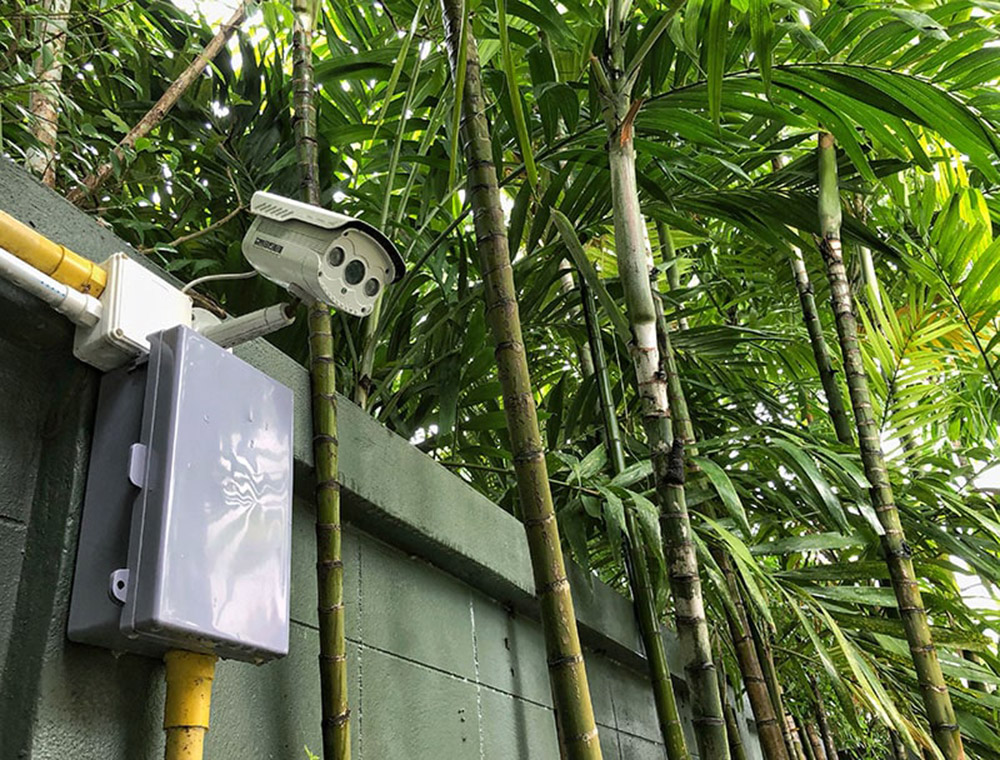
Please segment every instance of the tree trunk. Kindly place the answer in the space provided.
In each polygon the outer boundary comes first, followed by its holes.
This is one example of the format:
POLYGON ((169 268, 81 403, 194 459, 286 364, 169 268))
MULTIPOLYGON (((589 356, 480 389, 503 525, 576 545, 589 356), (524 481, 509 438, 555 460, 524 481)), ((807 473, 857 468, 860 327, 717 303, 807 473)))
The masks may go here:
MULTIPOLYGON (((309 309, 309 335, 312 396, 313 444, 317 508, 316 519, 318 610, 320 648, 319 661, 323 750, 324 760, 350 760, 351 752, 347 681, 345 614, 343 595, 342 531, 338 474, 337 410, 334 350, 329 306, 317 301, 309 309)), ((300 192, 303 200, 314 205, 320 205, 312 56, 312 19, 307 0, 292 0, 295 19, 293 34, 294 124, 300 179, 300 192)))
POLYGON ((327 760, 349 760, 351 755, 346 660, 345 613, 343 598, 343 566, 341 548, 340 494, 338 480, 337 409, 330 311, 328 306, 317 302, 309 309, 309 334, 311 366, 313 433, 317 503, 316 526, 319 633, 320 643, 319 666, 321 683, 323 754, 327 760))
POLYGON ((64 50, 66 41, 65 31, 72 0, 44 0, 42 8, 43 17, 38 26, 39 47, 35 63, 36 86, 32 90, 28 107, 32 115, 31 133, 41 146, 29 149, 26 161, 28 168, 40 176, 45 186, 54 187, 57 158, 58 125, 64 50))
POLYGON ((827 760, 839 760, 839 756, 836 747, 836 742, 827 715, 824 699, 816 679, 810 675, 809 680, 815 701, 818 725, 825 749, 827 760))
POLYGON ((646 248, 643 217, 640 211, 635 172, 635 157, 630 125, 624 124, 630 106, 627 95, 617 92, 606 108, 605 115, 609 130, 609 152, 616 255, 632 333, 631 353, 635 370, 643 424, 651 451, 657 495, 660 506, 664 545, 677 628, 687 680, 691 688, 693 721, 700 756, 723 759, 729 757, 725 725, 706 619, 697 559, 685 498, 683 443, 679 436, 674 438, 671 430, 666 386, 657 339, 658 311, 653 300, 650 281, 652 262, 646 248))
POLYGON ((908 753, 900 737, 897 732, 890 730, 889 734, 892 750, 892 760, 908 760, 908 753))
POLYGON ((739 718, 733 706, 724 691, 724 709, 727 731, 727 738, 729 743, 730 755, 732 760, 748 760, 739 725, 739 718))
MULTIPOLYGON (((656 612, 655 599, 639 525, 633 507, 626 510, 627 529, 630 537, 627 543, 629 578, 636 613, 650 674, 658 720, 669 760, 687 760, 689 756, 682 725, 679 717, 668 664, 656 612)), ((580 292, 589 340, 589 355, 593 359, 605 432, 605 442, 616 475, 625 470, 625 457, 599 325, 594 298, 581 278, 580 292)))
POLYGON ((881 447, 878 428, 873 416, 870 395, 858 338, 858 331, 852 296, 846 274, 840 240, 841 210, 837 174, 836 151, 832 135, 821 133, 819 140, 819 210, 822 239, 821 246, 831 287, 831 295, 865 472, 871 486, 871 500, 885 534, 882 538, 883 549, 906 633, 932 734, 946 760, 965 760, 962 741, 948 690, 933 643, 911 557, 894 499, 881 447))
POLYGON ((784 704, 783 690, 777 673, 769 638, 765 632, 760 630, 752 618, 747 617, 749 630, 754 642, 754 649, 758 657, 768 690, 773 708, 782 732, 787 753, 791 757, 795 755, 795 748, 788 730, 788 723, 784 718, 786 711, 784 704))
POLYGON ((754 717, 762 750, 766 760, 789 760, 784 738, 759 659, 753 640, 742 599, 742 595, 728 556, 720 552, 714 556, 724 575, 728 590, 736 608, 736 614, 727 614, 731 637, 743 680, 754 717))
MULTIPOLYGON (((681 288, 680 273, 672 237, 669 227, 663 221, 656 221, 657 240, 659 244, 662 260, 665 265, 668 284, 671 291, 676 291, 681 288)), ((688 326, 687 318, 682 316, 677 323, 681 330, 687 330, 688 326)))
POLYGON ((815 724, 811 721, 803 721, 805 732, 812 750, 813 756, 818 760, 828 760, 823 742, 820 734, 815 724))
MULTIPOLYGON (((126 158, 126 150, 133 149, 137 140, 149 134, 164 118, 186 91, 227 43, 246 17, 246 5, 242 1, 234 14, 219 30, 203 50, 168 88, 153 107, 145 114, 119 142, 112 151, 113 159, 101 164, 96 171, 84 178, 78 187, 68 193, 67 199, 78 206, 102 186, 113 173, 115 164, 123 164, 126 158)), ((300 157, 300 171, 304 167, 300 157)))
MULTIPOLYGON (((881 309, 883 305, 871 249, 863 245, 859 245, 858 251, 860 255, 862 276, 867 289, 867 297, 881 309)), ((862 194, 858 193, 854 196, 855 213, 862 222, 866 222, 867 212, 862 194)))
MULTIPOLYGON (((462 98, 462 132, 468 169, 468 190, 473 213, 486 299, 486 315, 492 332, 507 424, 513 451, 521 511, 529 545, 546 644, 548 666, 557 716, 569 760, 595 760, 602 757, 577 627, 574 607, 566 574, 525 353, 512 270, 483 95, 477 47, 474 36, 466 29, 465 74, 462 98)), ((458 73, 463 31, 468 20, 462 0, 441 0, 446 43, 453 72, 458 73)))
MULTIPOLYGON (((576 349, 581 372, 584 377, 589 377, 595 374, 595 363, 590 342, 577 344, 576 349)), ((575 290, 576 286, 573 276, 573 266, 568 260, 562 259, 559 266, 560 280, 560 291, 566 297, 575 290)), ((592 301, 594 295, 585 293, 585 286, 581 284, 581 296, 585 310, 588 297, 592 301)))
MULTIPOLYGON (((712 555, 723 572, 730 595, 738 612, 736 617, 727 609, 727 618, 741 673, 751 706, 765 760, 788 760, 781 729, 769 696, 758 657, 753 645, 740 589, 728 555, 718 548, 712 548, 712 555)), ((697 454, 697 443, 692 421, 679 375, 663 308, 657 309, 657 346, 662 355, 663 378, 666 384, 674 436, 683 443, 689 457, 697 454)), ((665 259, 668 255, 664 241, 669 237, 661 227, 658 232, 665 259)))
POLYGON ((810 740, 805 726, 805 722, 801 720, 792 718, 797 727, 797 731, 805 760, 823 760, 816 756, 813 745, 810 740))
MULTIPOLYGON (((829 414, 839 441, 849 445, 853 443, 853 435, 841 389, 836 379, 836 374, 815 301, 814 292, 801 250, 793 247, 790 262, 803 316, 824 394, 826 398, 829 414)), ((772 167, 776 172, 784 164, 780 156, 772 159, 772 167)))
POLYGON ((826 400, 829 413, 838 441, 844 444, 853 444, 853 436, 842 393, 838 382, 824 334, 815 301, 813 289, 802 253, 798 248, 794 248, 790 261, 811 346, 826 400))

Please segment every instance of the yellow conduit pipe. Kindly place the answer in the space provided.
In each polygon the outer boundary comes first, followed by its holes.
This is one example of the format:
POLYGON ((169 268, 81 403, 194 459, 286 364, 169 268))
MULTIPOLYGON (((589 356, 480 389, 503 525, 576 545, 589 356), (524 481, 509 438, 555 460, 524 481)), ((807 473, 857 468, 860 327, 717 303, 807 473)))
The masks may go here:
POLYGON ((107 285, 107 272, 98 265, 54 242, 0 210, 0 246, 37 269, 63 284, 83 293, 98 297, 107 285))
POLYGON ((179 650, 170 650, 165 655, 167 688, 164 718, 164 729, 166 733, 165 760, 202 760, 205 736, 208 730, 212 688, 216 659, 216 655, 208 655, 179 650))

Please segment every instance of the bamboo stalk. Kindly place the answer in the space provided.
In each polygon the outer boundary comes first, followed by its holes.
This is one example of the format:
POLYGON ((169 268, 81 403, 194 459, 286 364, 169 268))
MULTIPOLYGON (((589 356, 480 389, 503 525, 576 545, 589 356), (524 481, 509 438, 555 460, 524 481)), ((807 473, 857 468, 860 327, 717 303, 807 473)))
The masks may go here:
POLYGON ((461 127, 468 170, 468 192, 472 208, 486 300, 486 313, 493 337, 504 406, 517 478, 520 508, 529 546, 547 650, 547 661, 557 718, 569 760, 597 760, 602 757, 568 579, 566 573, 525 352, 511 264, 484 101, 477 47, 462 0, 441 0, 445 37, 453 73, 458 74, 465 60, 464 85, 461 96, 461 127))
POLYGON ((728 614, 728 624, 738 663, 754 717, 762 750, 766 760, 789 760, 784 734, 779 724, 779 720, 752 637, 739 585, 728 556, 719 552, 715 557, 721 569, 736 610, 736 614, 728 614))
MULTIPOLYGON (((668 284, 671 291, 678 291, 681 287, 679 265, 670 229, 664 222, 657 220, 655 224, 662 262, 666 265, 666 272, 668 284)), ((681 330, 687 330, 688 326, 687 317, 681 316, 677 323, 681 330)))
MULTIPOLYGON (((802 312, 818 373, 827 403, 829 413, 838 441, 848 445, 853 444, 853 435, 842 392, 836 378, 836 374, 815 301, 814 292, 802 252, 799 248, 793 248, 789 259, 800 302, 802 312)), ((772 160, 772 166, 775 171, 781 168, 783 162, 779 156, 772 160)))
POLYGON ((29 101, 29 110, 32 115, 31 133, 41 146, 29 149, 26 159, 27 167, 40 176, 43 183, 50 187, 55 187, 55 173, 58 156, 57 152, 59 108, 63 63, 62 59, 67 37, 62 31, 65 18, 70 11, 72 0, 44 0, 42 10, 43 18, 38 25, 39 44, 35 64, 36 86, 32 89, 29 101))
POLYGON ((812 286, 801 250, 794 248, 790 260, 802 311, 817 369, 827 403, 828 410, 838 441, 844 444, 853 444, 853 436, 842 393, 836 378, 831 356, 822 328, 812 286))
POLYGON ((792 719, 796 727, 797 734, 800 738, 800 743, 803 753, 804 760, 822 760, 815 755, 813 744, 810 741, 803 721, 796 718, 792 719))
MULTIPOLYGON (((312 392, 313 445, 317 503, 316 524, 317 590, 320 649, 319 658, 323 751, 324 760, 351 760, 343 586, 342 531, 338 474, 337 408, 334 350, 330 310, 326 304, 315 302, 309 309, 310 373, 312 392)), ((308 0, 293 0, 294 23, 293 38, 294 126, 300 178, 300 194, 307 203, 320 204, 312 55, 312 13, 308 0)))
POLYGON ((733 706, 725 696, 724 708, 727 730, 727 736, 729 743, 730 753, 732 760, 747 760, 747 755, 738 724, 738 717, 733 706))
MULTIPOLYGON (((627 90, 611 84, 612 90, 603 92, 605 119, 609 134, 608 146, 617 262, 632 334, 630 352, 635 370, 642 422, 651 451, 656 493, 661 511, 660 519, 679 642, 692 697, 693 723, 700 757, 725 759, 729 757, 724 717, 712 655, 697 559, 685 497, 683 439, 672 432, 666 385, 657 338, 658 310, 655 305, 650 282, 652 261, 645 244, 645 224, 639 205, 631 121, 635 115, 627 90)), ((612 53, 621 58, 622 51, 612 53)))
MULTIPOLYGON (((589 341, 585 343, 580 343, 576 345, 577 356, 583 376, 589 377, 595 374, 595 363, 591 346, 589 341)), ((573 270, 572 264, 566 259, 561 259, 559 267, 560 292, 566 296, 577 288, 572 274, 573 270)), ((593 298, 592 294, 585 294, 585 285, 581 285, 580 296, 584 304, 584 312, 586 320, 586 299, 593 298)), ((588 322, 588 336, 590 328, 588 322)))
POLYGON ((84 178, 79 186, 68 193, 66 198, 77 206, 100 188, 114 172, 115 163, 123 164, 125 160, 125 150, 134 148, 137 140, 147 135, 158 126, 191 85, 228 42, 246 16, 246 4, 241 2, 231 18, 223 24, 202 51, 166 90, 157 102, 132 128, 118 143, 112 151, 113 159, 101 164, 96 171, 84 178))
POLYGON ((795 748, 788 730, 788 724, 783 718, 787 712, 784 703, 783 689, 779 678, 774 660, 773 649, 767 632, 761 630, 752 618, 748 616, 748 628, 754 642, 754 648, 760 663, 775 714, 782 732, 787 753, 790 757, 795 755, 795 748))
MULTIPOLYGON (((860 244, 858 251, 860 256, 863 281, 866 285, 868 298, 881 309, 883 305, 871 248, 860 244)), ((854 197, 855 213, 861 222, 866 222, 867 212, 862 194, 856 193, 854 197)))
MULTIPOLYGON (((655 598, 646 557, 641 540, 640 527, 633 508, 626 510, 627 529, 630 537, 626 547, 628 559, 629 579, 650 676, 659 725, 669 760, 687 760, 689 755, 673 689, 671 677, 656 612, 655 598)), ((589 340, 589 347, 597 380, 601 410, 605 431, 605 438, 615 475, 625 470, 624 448, 622 442, 594 298, 581 277, 580 293, 589 340)))
POLYGON ((723 704, 723 708, 726 725, 726 731, 731 760, 747 760, 746 750, 744 746, 738 718, 730 697, 727 678, 724 671, 720 638, 718 635, 713 635, 713 649, 715 661, 718 665, 717 669, 720 693, 723 704))
POLYGON ((879 431, 873 415, 870 395, 858 338, 858 330, 853 301, 845 269, 840 240, 841 209, 837 173, 836 149, 832 135, 821 132, 819 139, 819 211, 822 239, 820 243, 831 287, 832 301, 865 473, 871 485, 871 499, 880 523, 885 531, 882 541, 884 551, 932 734, 946 760, 964 760, 965 756, 960 732, 929 627, 911 555, 896 506, 879 438, 879 431))
POLYGON ((323 752, 326 760, 349 760, 351 754, 347 678, 341 517, 338 475, 337 406, 335 387, 335 367, 329 307, 321 303, 314 303, 309 311, 309 336, 311 363, 312 403, 317 510, 316 519, 318 603, 320 648, 319 665, 321 687, 323 752))
POLYGON ((294 106, 293 125, 296 143, 301 195, 306 202, 317 206, 321 203, 318 164, 317 120, 314 96, 314 70, 312 57, 313 25, 312 9, 309 0, 292 0, 294 19, 292 46, 293 50, 293 102, 294 106))
POLYGON ((816 760, 828 760, 824 744, 819 731, 813 721, 803 721, 806 735, 812 750, 812 753, 816 760))
POLYGON ((892 760, 908 760, 908 754, 900 737, 896 731, 890 730, 889 733, 890 741, 892 749, 892 760))
MULTIPOLYGON (((788 760, 782 731, 772 704, 756 650, 753 644, 741 591, 728 555, 716 547, 712 547, 712 556, 722 571, 737 614, 727 609, 727 620, 737 657, 737 661, 751 705, 762 749, 766 760, 788 760)), ((676 363, 665 315, 658 294, 653 298, 657 306, 657 332, 658 348, 662 357, 662 373, 666 385, 674 436, 683 442, 688 457, 697 455, 697 442, 690 413, 676 363)), ((666 261, 672 254, 673 246, 665 244, 670 232, 664 227, 658 227, 661 252, 666 261)), ((691 471, 697 471, 697 466, 691 465, 691 471)))
POLYGON ((839 760, 839 755, 836 747, 836 743, 827 714, 824 699, 819 687, 817 680, 810 673, 809 682, 813 693, 816 709, 816 716, 818 725, 825 749, 827 760, 839 760))

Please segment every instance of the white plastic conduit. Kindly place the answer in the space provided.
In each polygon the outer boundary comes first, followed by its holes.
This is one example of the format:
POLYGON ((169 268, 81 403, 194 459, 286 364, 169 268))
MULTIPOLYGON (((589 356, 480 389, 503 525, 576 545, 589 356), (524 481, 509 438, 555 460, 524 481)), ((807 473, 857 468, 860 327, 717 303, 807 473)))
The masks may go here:
POLYGON ((242 316, 233 318, 205 327, 200 330, 204 336, 224 348, 229 348, 254 339, 270 334, 295 322, 295 310, 288 303, 279 303, 242 316))
POLYGON ((77 325, 92 326, 100 320, 103 307, 99 300, 60 283, 4 249, 0 247, 0 276, 40 299, 56 311, 64 315, 77 325))

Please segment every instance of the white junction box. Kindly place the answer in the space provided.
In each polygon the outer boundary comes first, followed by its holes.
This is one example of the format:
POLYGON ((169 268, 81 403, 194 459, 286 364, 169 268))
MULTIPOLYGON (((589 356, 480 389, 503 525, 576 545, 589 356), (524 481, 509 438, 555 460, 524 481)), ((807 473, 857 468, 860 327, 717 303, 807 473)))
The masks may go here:
POLYGON ((149 334, 179 325, 190 326, 192 322, 192 299, 165 280, 121 252, 111 256, 103 265, 108 274, 108 283, 100 298, 103 308, 102 319, 92 327, 78 327, 74 343, 74 355, 82 361, 106 371, 117 368, 149 352, 150 344, 148 338, 149 334))

